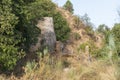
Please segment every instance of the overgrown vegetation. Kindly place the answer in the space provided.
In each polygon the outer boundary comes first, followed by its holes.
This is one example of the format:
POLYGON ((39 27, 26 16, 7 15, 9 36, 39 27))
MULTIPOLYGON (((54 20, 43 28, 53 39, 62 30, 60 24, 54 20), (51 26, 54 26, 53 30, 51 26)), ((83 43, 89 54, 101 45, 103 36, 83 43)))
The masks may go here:
POLYGON ((81 37, 79 33, 73 33, 74 39, 76 40, 80 40, 81 37))
POLYGON ((116 49, 119 56, 120 54, 120 22, 119 24, 115 24, 113 28, 112 27, 112 32, 115 38, 116 49))
POLYGON ((103 24, 102 24, 98 26, 97 31, 103 35, 105 36, 105 41, 104 39, 105 43, 108 43, 109 39, 110 32, 111 32, 109 27, 107 25, 103 24))
POLYGON ((70 30, 66 21, 59 12, 56 12, 55 8, 56 8, 55 4, 50 0, 28 0, 30 1, 22 0, 18 1, 14 0, 1 0, 0 3, 0 54, 1 52, 0 60, 0 64, 2 64, 0 67, 7 70, 12 70, 16 64, 16 63, 22 56, 24 51, 25 53, 29 51, 29 47, 37 42, 37 38, 40 33, 40 30, 36 27, 37 21, 43 17, 53 17, 54 19, 55 30, 57 38, 57 40, 63 41, 67 40, 69 36, 70 30))
POLYGON ((59 12, 56 12, 53 17, 54 21, 54 26, 57 40, 60 41, 65 41, 69 38, 70 30, 69 26, 67 22, 62 16, 59 12))
POLYGON ((89 17, 88 14, 83 14, 85 15, 81 16, 81 18, 80 18, 83 22, 85 26, 85 29, 88 35, 92 37, 93 37, 94 34, 93 25, 91 22, 89 17))
MULTIPOLYGON (((36 44, 38 36, 39 36, 41 31, 38 29, 36 25, 38 20, 40 20, 44 17, 52 17, 54 22, 54 27, 56 35, 57 41, 65 42, 64 46, 60 45, 60 49, 63 50, 63 55, 62 52, 58 52, 53 54, 49 54, 47 49, 43 50, 43 52, 38 52, 41 50, 39 50, 33 53, 38 56, 38 60, 36 60, 28 61, 22 68, 24 71, 24 75, 19 79, 22 80, 75 80, 84 80, 82 79, 89 80, 119 80, 120 78, 120 23, 116 23, 111 29, 107 26, 104 24, 99 25, 97 29, 95 31, 93 25, 90 21, 90 19, 87 14, 81 17, 73 15, 73 11, 74 11, 72 3, 68 0, 67 1, 63 7, 64 9, 68 10, 71 14, 68 15, 74 16, 73 20, 73 30, 70 29, 69 24, 67 21, 57 9, 56 11, 56 5, 50 0, 1 0, 0 3, 0 72, 2 71, 9 72, 7 71, 12 71, 16 65, 16 63, 26 55, 30 55, 29 50, 31 46, 32 45, 36 44), (103 43, 103 45, 99 44, 99 49, 96 45, 98 36, 100 38, 103 43), (87 58, 86 62, 84 62, 85 58, 81 56, 86 56, 87 51, 91 61, 87 58), (82 30, 79 34, 80 29, 84 29, 85 34, 81 34, 82 30), (76 51, 76 49, 72 51, 73 48, 77 48, 79 54, 75 53, 76 51), (77 47, 75 42, 80 42, 80 45, 77 47), (71 36, 75 39, 70 40, 69 40, 71 36), (68 54, 66 57, 66 53, 73 53, 75 54, 68 54), (101 36, 97 34, 100 34, 105 37, 100 37, 101 36), (86 40, 84 42, 84 36, 86 40), (96 39, 96 43, 94 39, 94 37, 96 39), (83 24, 81 28, 81 23, 83 24), (72 35, 70 36, 71 31, 72 35), (41 55, 44 54, 44 57, 41 55), (67 50, 70 49, 72 50, 67 50)), ((9 77, 0 76, 0 80, 9 80, 9 77)), ((18 80, 18 78, 12 75, 10 80, 18 80)))

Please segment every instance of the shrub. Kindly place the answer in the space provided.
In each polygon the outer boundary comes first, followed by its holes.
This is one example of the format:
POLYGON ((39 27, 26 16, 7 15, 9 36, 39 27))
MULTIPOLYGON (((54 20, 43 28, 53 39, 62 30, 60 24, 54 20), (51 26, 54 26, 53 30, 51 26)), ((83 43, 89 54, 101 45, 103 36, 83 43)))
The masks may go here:
POLYGON ((95 49, 93 52, 92 50, 92 54, 95 56, 93 57, 102 58, 106 58, 107 56, 108 51, 106 47, 104 45, 104 47, 100 49, 95 49))
POLYGON ((108 43, 109 39, 109 35, 111 32, 109 28, 109 27, 104 24, 102 24, 98 26, 97 31, 97 32, 102 33, 105 37, 105 43, 108 44, 109 42, 108 43))
POLYGON ((115 24, 113 28, 112 27, 112 32, 114 36, 115 40, 116 48, 117 48, 117 52, 120 56, 120 22, 119 24, 115 24))
POLYGON ((81 37, 79 33, 73 33, 75 40, 79 40, 81 37))
POLYGON ((105 58, 109 60, 113 60, 117 59, 118 56, 116 51, 116 47, 113 35, 111 35, 110 33, 109 38, 108 44, 106 44, 100 49, 95 49, 97 50, 92 53, 96 54, 96 57, 103 58, 105 58))
POLYGON ((92 56, 96 57, 101 56, 98 52, 99 52, 99 49, 97 49, 93 41, 88 41, 88 42, 80 44, 79 48, 78 46, 78 51, 85 52, 86 46, 89 46, 89 52, 92 56))
POLYGON ((54 26, 57 40, 60 41, 65 41, 69 38, 70 30, 70 29, 67 22, 62 16, 59 12, 56 12, 53 16, 54 22, 54 26))
POLYGON ((84 43, 80 44, 80 45, 78 49, 78 51, 86 52, 85 51, 85 47, 89 44, 85 43, 84 43))
POLYGON ((30 24, 28 24, 29 26, 30 27, 26 26, 25 27, 25 31, 24 29, 25 33, 23 34, 26 40, 24 42, 26 46, 25 50, 27 50, 31 47, 29 46, 36 44, 38 40, 38 36, 39 36, 41 31, 39 31, 41 30, 34 25, 30 24))
POLYGON ((80 19, 81 18, 77 15, 75 15, 74 22, 74 26, 76 29, 80 29, 82 22, 80 19))
POLYGON ((27 62, 26 66, 25 67, 25 73, 30 73, 36 68, 37 64, 35 61, 31 61, 33 62, 27 62))

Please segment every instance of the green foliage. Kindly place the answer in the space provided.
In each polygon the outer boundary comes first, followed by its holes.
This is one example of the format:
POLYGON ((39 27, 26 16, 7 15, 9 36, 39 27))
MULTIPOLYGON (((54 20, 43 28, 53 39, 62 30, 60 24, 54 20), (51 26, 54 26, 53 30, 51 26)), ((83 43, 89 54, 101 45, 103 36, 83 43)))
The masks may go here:
POLYGON ((119 24, 115 24, 113 28, 112 27, 112 31, 114 35, 116 42, 120 42, 120 22, 119 24))
POLYGON ((3 64, 0 66, 2 69, 9 70, 13 69, 16 64, 17 61, 22 57, 22 53, 23 53, 18 45, 21 41, 21 36, 19 32, 15 29, 15 26, 18 22, 18 17, 14 16, 16 15, 12 13, 12 7, 11 9, 12 3, 12 1, 10 0, 2 0, 0 3, 0 64, 3 64))
POLYGON ((28 25, 23 28, 25 28, 24 32, 25 30, 24 36, 26 40, 24 42, 26 46, 26 50, 28 50, 29 49, 31 45, 35 45, 37 43, 38 39, 37 37, 38 37, 41 31, 40 32, 40 28, 39 30, 35 25, 31 24, 26 24, 28 25), (28 26, 29 26, 29 27, 28 28, 28 26))
POLYGON ((73 33, 75 40, 79 40, 81 38, 80 34, 75 32, 76 33, 73 33))
POLYGON ((59 12, 57 12, 53 15, 54 21, 54 26, 57 40, 60 41, 65 41, 69 38, 70 30, 69 26, 68 26, 67 22, 62 16, 59 12))
POLYGON ((44 52, 40 52, 38 49, 37 54, 39 59, 43 58, 44 57, 49 55, 49 53, 47 47, 42 51, 44 52))
POLYGON ((94 57, 101 58, 105 59, 107 57, 108 49, 107 50, 106 46, 104 46, 100 49, 95 49, 92 54, 94 54, 94 57))
POLYGON ((111 32, 109 28, 107 28, 109 27, 104 24, 102 24, 98 26, 97 30, 100 34, 101 32, 105 37, 105 43, 107 43, 108 45, 109 41, 108 43, 109 39, 109 36, 111 32))
POLYGON ((109 27, 104 24, 102 24, 98 26, 97 31, 101 33, 105 34, 105 31, 111 30, 108 28, 109 27))
POLYGON ((82 22, 80 19, 79 15, 75 15, 74 22, 74 27, 78 29, 80 29, 82 22))
POLYGON ((85 29, 88 35, 92 37, 90 38, 93 38, 94 34, 93 28, 91 26, 87 26, 86 28, 85 26, 85 29))
POLYGON ((34 60, 31 62, 27 62, 26 66, 25 67, 25 73, 30 73, 36 68, 37 64, 34 60))
POLYGON ((90 54, 95 55, 94 52, 96 49, 95 45, 94 45, 93 41, 88 41, 88 42, 80 44, 79 49, 78 47, 78 51, 80 51, 85 52, 86 46, 89 46, 89 50, 90 54))
POLYGON ((86 52, 85 51, 85 47, 89 44, 85 43, 84 43, 80 44, 80 45, 78 49, 78 51, 86 52))
POLYGON ((94 33, 93 28, 93 24, 92 24, 88 15, 89 14, 83 14, 85 15, 81 16, 81 20, 82 20, 85 26, 85 29, 88 35, 90 35, 92 37, 94 33))
POLYGON ((111 33, 109 36, 109 42, 108 46, 110 46, 108 48, 112 51, 113 51, 114 54, 116 50, 116 49, 114 37, 111 33))
POLYGON ((23 13, 27 16, 25 17, 27 21, 32 21, 30 20, 34 21, 38 19, 42 19, 40 18, 45 17, 48 16, 46 17, 52 16, 53 12, 54 14, 55 8, 55 4, 51 2, 53 1, 50 0, 36 0, 36 1, 28 5, 23 7, 23 13))
POLYGON ((112 32, 114 36, 115 40, 116 48, 117 48, 117 52, 120 56, 120 22, 119 24, 115 24, 113 28, 112 27, 112 32))
POLYGON ((114 60, 117 59, 118 55, 117 55, 115 42, 114 37, 111 33, 109 36, 109 37, 108 41, 109 39, 108 44, 104 44, 106 45, 104 46, 100 49, 96 49, 96 51, 94 51, 94 54, 96 54, 96 57, 110 60, 114 60))
POLYGON ((68 1, 64 4, 63 8, 64 6, 64 9, 68 10, 69 12, 73 13, 74 9, 73 8, 73 4, 69 1, 71 0, 66 0, 68 1))
POLYGON ((85 25, 86 26, 91 26, 92 28, 92 24, 89 17, 87 13, 85 13, 82 17, 81 15, 81 19, 85 25))
POLYGON ((93 41, 89 41, 88 43, 89 49, 90 54, 94 56, 97 55, 93 53, 97 50, 95 49, 97 49, 93 41))

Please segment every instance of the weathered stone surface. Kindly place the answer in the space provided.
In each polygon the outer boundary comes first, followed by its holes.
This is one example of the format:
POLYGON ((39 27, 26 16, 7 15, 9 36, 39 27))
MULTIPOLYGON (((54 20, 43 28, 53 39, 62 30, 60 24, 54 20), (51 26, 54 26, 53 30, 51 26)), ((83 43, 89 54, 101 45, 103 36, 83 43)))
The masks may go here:
POLYGON ((37 25, 36 25, 41 31, 41 42, 40 40, 41 48, 40 46, 41 50, 42 50, 47 47, 49 52, 52 53, 55 51, 56 40, 56 36, 54 31, 53 18, 51 17, 45 17, 41 20, 39 20, 37 25))
POLYGON ((70 56, 74 55, 73 54, 73 50, 72 47, 69 46, 65 43, 63 43, 59 41, 57 41, 56 44, 56 53, 60 55, 61 56, 67 56, 65 57, 70 56))

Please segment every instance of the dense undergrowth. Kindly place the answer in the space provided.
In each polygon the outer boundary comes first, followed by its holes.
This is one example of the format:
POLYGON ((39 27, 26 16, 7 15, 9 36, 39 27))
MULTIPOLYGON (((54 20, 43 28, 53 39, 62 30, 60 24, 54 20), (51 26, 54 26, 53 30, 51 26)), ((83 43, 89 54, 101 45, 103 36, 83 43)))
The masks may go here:
MULTIPOLYGON (((83 79, 90 80, 119 80, 120 76, 120 64, 119 64, 120 62, 116 61, 112 61, 111 63, 111 60, 109 58, 96 60, 87 64, 87 66, 82 64, 78 62, 77 66, 73 66, 72 62, 71 64, 72 58, 71 61, 69 60, 64 59, 66 58, 60 57, 62 58, 58 57, 60 58, 54 56, 53 58, 53 56, 51 57, 47 52, 45 56, 45 57, 41 59, 41 56, 38 62, 35 62, 34 60, 31 62, 27 62, 26 66, 23 68, 25 71, 24 75, 23 76, 19 78, 20 77, 14 77, 16 76, 12 75, 9 77, 5 77, 4 75, 0 76, 0 79, 3 80, 32 80, 30 79, 35 80, 85 80, 83 79)), ((38 56, 40 55, 38 51, 38 56)))

